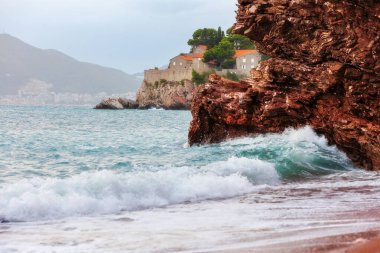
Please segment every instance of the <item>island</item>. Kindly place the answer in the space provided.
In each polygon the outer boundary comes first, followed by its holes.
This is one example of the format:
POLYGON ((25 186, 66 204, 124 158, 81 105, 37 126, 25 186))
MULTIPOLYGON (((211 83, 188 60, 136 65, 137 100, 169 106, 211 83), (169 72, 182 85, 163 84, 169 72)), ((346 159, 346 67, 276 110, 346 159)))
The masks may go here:
POLYGON ((198 86, 207 82, 209 75, 215 73, 228 79, 237 81, 243 78, 248 77, 252 68, 256 68, 261 61, 267 59, 266 56, 257 51, 254 44, 245 36, 232 33, 232 29, 228 29, 226 33, 219 27, 218 29, 208 28, 199 29, 194 32, 192 37, 188 42, 190 49, 190 53, 181 53, 169 60, 168 67, 162 69, 157 67, 144 71, 144 79, 136 95, 136 101, 132 103, 125 103, 125 99, 121 98, 109 98, 104 100, 96 106, 96 109, 141 109, 158 108, 180 110, 190 110, 193 97, 192 93, 198 86))

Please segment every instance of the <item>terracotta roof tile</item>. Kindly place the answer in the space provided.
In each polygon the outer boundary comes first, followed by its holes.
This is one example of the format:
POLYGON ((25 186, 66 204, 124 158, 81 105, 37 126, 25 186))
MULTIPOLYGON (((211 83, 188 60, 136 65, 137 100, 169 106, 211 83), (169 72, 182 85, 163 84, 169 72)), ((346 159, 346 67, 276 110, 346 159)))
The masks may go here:
POLYGON ((193 54, 184 54, 179 56, 181 57, 181 58, 187 61, 192 61, 195 57, 195 59, 199 58, 203 58, 204 56, 204 54, 197 54, 191 55, 193 54))
POLYGON ((187 61, 192 61, 193 59, 194 58, 190 55, 180 55, 181 58, 187 61))
MULTIPOLYGON (((181 54, 183 55, 179 55, 181 59, 188 61, 192 61, 194 59, 204 58, 204 54, 181 54)), ((244 56, 250 54, 255 53, 258 51, 256 50, 236 50, 235 53, 236 54, 232 57, 236 58, 244 56)))
POLYGON ((255 53, 258 51, 256 50, 236 50, 235 53, 234 57, 236 58, 246 55, 250 54, 255 53))
POLYGON ((194 53, 193 58, 203 58, 204 56, 204 54, 195 54, 194 53))

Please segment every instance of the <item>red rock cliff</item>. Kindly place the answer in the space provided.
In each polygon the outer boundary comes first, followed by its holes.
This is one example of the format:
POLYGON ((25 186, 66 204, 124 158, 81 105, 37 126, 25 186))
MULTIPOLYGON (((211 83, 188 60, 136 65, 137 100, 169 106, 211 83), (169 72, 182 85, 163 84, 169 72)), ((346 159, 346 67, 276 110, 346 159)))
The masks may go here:
POLYGON ((192 109, 193 118, 189 133, 189 141, 190 145, 217 142, 230 138, 251 134, 283 131, 286 127, 300 127, 307 124, 312 126, 317 133, 325 135, 331 144, 335 144, 342 150, 358 165, 370 170, 380 170, 380 4, 380 0, 240 0, 237 15, 237 22, 234 26, 235 33, 244 34, 252 39, 260 51, 270 56, 270 60, 261 63, 259 67, 251 72, 251 78, 238 83, 223 79, 215 75, 211 76, 209 82, 195 90, 192 109))

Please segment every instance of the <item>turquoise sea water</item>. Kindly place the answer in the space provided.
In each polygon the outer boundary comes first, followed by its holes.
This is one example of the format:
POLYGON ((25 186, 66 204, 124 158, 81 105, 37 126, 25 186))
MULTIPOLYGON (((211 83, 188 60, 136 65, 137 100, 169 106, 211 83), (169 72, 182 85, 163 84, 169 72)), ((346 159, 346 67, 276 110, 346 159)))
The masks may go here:
MULTIPOLYGON (((132 213, 140 215, 159 210, 167 215, 163 208, 176 208, 181 204, 190 214, 195 206, 206 208, 211 201, 241 201, 241 197, 250 199, 250 204, 266 213, 266 219, 278 219, 279 212, 272 212, 269 203, 281 203, 287 206, 289 214, 303 205, 310 205, 304 212, 330 205, 329 199, 337 198, 333 202, 337 211, 352 210, 359 200, 363 208, 378 208, 373 202, 380 200, 380 175, 356 169, 345 156, 334 147, 328 146, 325 139, 317 135, 308 127, 297 130, 290 129, 281 134, 253 136, 227 141, 219 144, 191 147, 187 146, 187 132, 191 116, 190 112, 157 110, 137 111, 97 111, 83 107, 42 107, 0 106, 0 220, 9 224, 31 224, 36 229, 40 229, 41 223, 79 218, 95 218, 132 213), (305 193, 294 199, 294 192, 298 189, 305 193)), ((12 249, 12 237, 4 245, 0 239, 0 248, 12 249)), ((4 234, 14 226, 4 228, 4 234)), ((45 252, 40 247, 35 252, 45 252)))

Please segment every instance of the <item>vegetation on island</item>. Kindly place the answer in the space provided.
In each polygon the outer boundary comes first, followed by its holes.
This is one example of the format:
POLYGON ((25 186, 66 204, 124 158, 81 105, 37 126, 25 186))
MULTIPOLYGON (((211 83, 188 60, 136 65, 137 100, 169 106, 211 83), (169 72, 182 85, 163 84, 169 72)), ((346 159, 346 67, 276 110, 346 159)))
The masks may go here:
POLYGON ((240 50, 255 49, 255 45, 251 41, 250 39, 244 36, 236 34, 232 34, 231 29, 232 28, 228 29, 226 34, 220 27, 217 30, 212 28, 205 28, 196 30, 193 34, 193 38, 188 41, 188 45, 192 46, 191 52, 196 47, 200 45, 206 45, 208 48, 204 55, 203 61, 205 62, 214 64, 218 69, 229 69, 233 68, 235 64, 235 60, 233 58, 236 50, 240 50))
POLYGON ((231 43, 233 44, 235 50, 247 50, 254 49, 256 48, 254 43, 247 37, 239 34, 233 34, 232 32, 232 28, 229 28, 227 31, 227 36, 224 38, 227 40, 231 43))
POLYGON ((192 48, 191 51, 192 52, 194 48, 200 45, 205 45, 209 47, 207 48, 211 48, 217 45, 225 36, 224 30, 223 32, 220 26, 217 30, 212 28, 205 28, 196 30, 193 34, 192 39, 189 40, 188 43, 192 48))
POLYGON ((235 74, 237 73, 231 72, 227 72, 227 74, 223 76, 224 78, 234 81, 240 81, 241 79, 246 77, 246 76, 235 74))
MULTIPOLYGON (((192 73, 192 79, 191 81, 196 84, 199 85, 206 83, 208 81, 209 75, 215 73, 214 71, 207 72, 201 73, 196 72, 198 71, 193 70, 192 73)), ((235 81, 240 81, 241 79, 247 77, 243 75, 239 75, 233 72, 228 71, 225 75, 221 76, 223 77, 230 80, 235 81)))
POLYGON ((196 84, 199 85, 206 83, 208 80, 209 75, 210 75, 216 72, 215 71, 211 71, 202 73, 198 73, 197 71, 193 70, 192 73, 192 79, 191 81, 196 84))
POLYGON ((233 58, 235 52, 233 44, 228 41, 224 39, 214 47, 207 50, 204 55, 203 61, 206 62, 214 64, 219 69, 228 69, 232 68, 235 64, 235 60, 233 58))
POLYGON ((261 61, 265 61, 269 59, 270 59, 270 57, 264 54, 261 54, 261 61))

